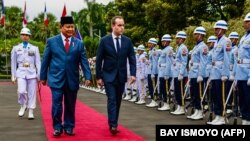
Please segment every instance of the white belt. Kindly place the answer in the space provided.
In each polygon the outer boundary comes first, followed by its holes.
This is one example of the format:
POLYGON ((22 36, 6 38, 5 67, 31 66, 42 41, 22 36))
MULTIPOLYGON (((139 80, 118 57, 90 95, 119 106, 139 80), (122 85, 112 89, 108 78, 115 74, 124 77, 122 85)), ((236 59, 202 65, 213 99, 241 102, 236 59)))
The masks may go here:
POLYGON ((166 67, 166 65, 167 64, 164 63, 160 64, 160 67, 166 67))
POLYGON ((215 66, 223 64, 223 61, 216 61, 212 62, 212 65, 215 66))
POLYGON ((191 61, 190 65, 193 66, 199 66, 200 63, 192 63, 191 61))
POLYGON ((180 67, 181 65, 181 63, 180 62, 176 62, 175 64, 174 62, 174 66, 180 67))
POLYGON ((212 65, 210 64, 208 64, 207 67, 212 67, 212 65))
POLYGON ((238 59, 237 62, 239 64, 250 64, 250 59, 238 59))

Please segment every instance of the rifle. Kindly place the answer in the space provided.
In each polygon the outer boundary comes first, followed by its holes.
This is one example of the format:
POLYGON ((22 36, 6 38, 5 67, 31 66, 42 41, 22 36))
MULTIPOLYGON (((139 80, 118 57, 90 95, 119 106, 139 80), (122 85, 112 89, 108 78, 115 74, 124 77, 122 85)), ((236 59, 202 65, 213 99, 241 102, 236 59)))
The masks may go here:
POLYGON ((187 94, 189 86, 190 88, 190 83, 189 85, 190 81, 190 80, 189 78, 187 82, 186 82, 184 96, 183 95, 184 100, 187 94))
POLYGON ((223 115, 225 119, 225 123, 228 123, 228 120, 225 113, 226 113, 226 108, 225 95, 225 81, 222 81, 222 105, 223 103, 222 107, 223 105, 222 117, 223 115))
MULTIPOLYGON (((209 108, 208 109, 209 113, 207 122, 211 122, 213 119, 213 112, 212 111, 213 105, 211 93, 211 85, 210 87, 208 82, 207 84, 208 88, 206 89, 209 89, 208 94, 208 102, 209 108)), ((204 113, 206 112, 205 110, 204 113)))
POLYGON ((230 88, 230 90, 227 97, 226 101, 223 107, 224 107, 224 110, 226 110, 226 106, 228 102, 231 95, 231 94, 236 82, 236 80, 234 80, 230 88))
POLYGON ((201 102, 202 104, 205 97, 207 90, 211 81, 208 79, 206 85, 205 89, 202 96, 201 102))
MULTIPOLYGON (((189 88, 190 88, 190 84, 188 83, 190 83, 190 79, 189 78, 185 85, 185 90, 184 94, 183 99, 185 99, 189 88)), ((187 106, 186 105, 184 109, 185 111, 186 112, 187 112, 189 107, 193 107, 193 105, 191 101, 187 106)), ((193 113, 193 108, 192 111, 191 113, 193 113)))
POLYGON ((172 97, 172 101, 174 105, 173 106, 172 112, 173 111, 175 110, 176 101, 175 100, 175 95, 170 93, 174 91, 173 88, 174 90, 174 78, 172 77, 169 90, 168 92, 169 96, 169 100, 168 101, 170 105, 171 99, 172 97))
MULTIPOLYGON (((226 109, 226 106, 229 100, 233 90, 235 87, 235 85, 237 82, 235 79, 231 85, 230 90, 227 97, 225 104, 223 106, 224 109, 222 110, 224 111, 223 116, 225 116, 225 119, 227 119, 231 117, 233 115, 231 114, 228 116, 227 117, 225 113, 226 109)), ((235 93, 234 91, 233 98, 234 98, 233 107, 235 110, 235 105, 237 105, 238 106, 238 101, 236 100, 237 98, 235 93), (234 104, 235 101, 236 103, 237 101, 237 104, 234 104)), ((234 117, 236 117, 236 119, 234 119, 234 123, 236 126, 237 123, 237 113, 234 113, 235 114, 234 117)), ((236 109, 238 113, 238 108, 237 106, 236 109)))
MULTIPOLYGON (((159 82, 159 77, 157 77, 157 82, 156 82, 156 85, 154 85, 155 84, 155 81, 153 80, 153 88, 155 89, 153 90, 154 99, 155 101, 157 100, 157 95, 156 95, 156 91, 159 86, 159 84, 160 82, 159 82)), ((154 79, 154 78, 153 78, 154 79)))
POLYGON ((239 110, 238 105, 239 107, 239 101, 238 92, 237 88, 236 88, 233 94, 233 101, 234 99, 233 104, 233 110, 234 116, 233 114, 234 118, 233 125, 237 125, 237 119, 239 115, 239 111, 237 110, 239 110))

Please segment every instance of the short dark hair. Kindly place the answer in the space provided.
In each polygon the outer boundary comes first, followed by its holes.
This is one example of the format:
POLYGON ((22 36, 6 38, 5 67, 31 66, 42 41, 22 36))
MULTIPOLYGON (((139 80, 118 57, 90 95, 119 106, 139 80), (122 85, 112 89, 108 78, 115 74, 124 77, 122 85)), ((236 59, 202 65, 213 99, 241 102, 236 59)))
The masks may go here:
POLYGON ((113 25, 117 22, 114 20, 119 19, 125 19, 121 16, 114 16, 111 20, 111 25, 113 25))

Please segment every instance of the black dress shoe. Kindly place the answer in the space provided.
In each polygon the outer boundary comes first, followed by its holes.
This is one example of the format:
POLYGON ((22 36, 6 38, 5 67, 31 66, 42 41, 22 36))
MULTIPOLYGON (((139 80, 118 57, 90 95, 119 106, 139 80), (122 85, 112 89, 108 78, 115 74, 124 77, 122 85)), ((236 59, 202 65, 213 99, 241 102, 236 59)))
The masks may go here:
POLYGON ((116 127, 112 127, 111 126, 110 131, 112 135, 117 135, 115 134, 119 133, 119 131, 116 127))
POLYGON ((74 134, 73 129, 67 129, 66 131, 65 129, 65 134, 66 134, 70 136, 75 136, 75 132, 74 134))
POLYGON ((64 132, 61 130, 54 130, 53 136, 57 137, 59 136, 64 132))

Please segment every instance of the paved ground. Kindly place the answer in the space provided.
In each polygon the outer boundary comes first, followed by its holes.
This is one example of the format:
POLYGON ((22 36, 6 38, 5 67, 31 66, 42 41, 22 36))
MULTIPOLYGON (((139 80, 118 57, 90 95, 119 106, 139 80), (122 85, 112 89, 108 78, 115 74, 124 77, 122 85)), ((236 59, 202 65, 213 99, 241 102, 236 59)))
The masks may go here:
POLYGON ((17 100, 16 85, 5 84, 1 84, 1 81, 0 84, 0 119, 1 123, 0 130, 0 140, 3 141, 45 141, 47 140, 41 116, 39 104, 37 104, 37 108, 35 112, 35 120, 28 120, 27 115, 27 114, 23 116, 25 117, 19 118, 18 115, 19 105, 17 104, 17 100))
MULTIPOLYGON (((17 115, 19 109, 19 105, 17 103, 16 85, 4 84, 0 82, 0 117, 1 124, 0 129, 0 141, 28 141, 26 140, 34 141, 46 141, 46 137, 40 111, 39 104, 37 104, 37 108, 35 114, 36 119, 31 121, 27 119, 27 115, 20 119, 17 115)), ((194 125, 196 124, 201 125, 205 124, 206 119, 198 121, 193 121, 186 119, 186 116, 174 116, 167 112, 157 111, 156 108, 148 108, 143 105, 137 105, 133 103, 127 101, 123 101, 122 103, 119 123, 143 137, 149 141, 155 141, 155 124, 176 125, 194 125)), ((78 96, 78 99, 93 108, 97 110, 97 111, 106 115, 107 112, 106 107, 106 95, 83 89, 80 89, 78 96)))

